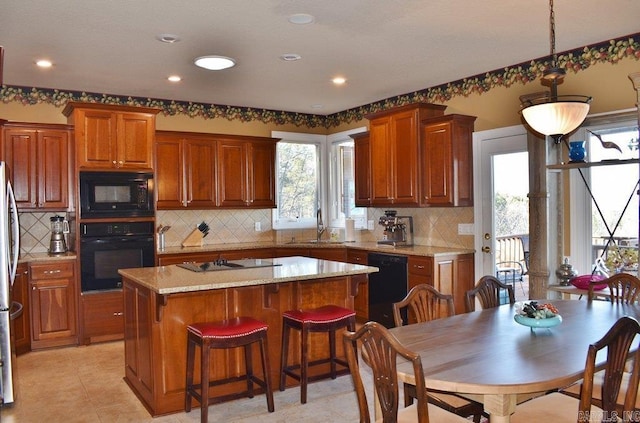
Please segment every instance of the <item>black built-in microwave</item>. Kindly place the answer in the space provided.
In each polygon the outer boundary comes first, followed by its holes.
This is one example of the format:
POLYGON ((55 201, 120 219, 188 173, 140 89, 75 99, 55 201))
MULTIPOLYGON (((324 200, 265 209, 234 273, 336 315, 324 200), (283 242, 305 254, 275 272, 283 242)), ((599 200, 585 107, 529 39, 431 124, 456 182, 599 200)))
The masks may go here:
POLYGON ((154 215, 154 198, 153 194, 154 182, 152 173, 144 172, 80 172, 79 177, 80 187, 80 214, 81 218, 143 217, 154 215))

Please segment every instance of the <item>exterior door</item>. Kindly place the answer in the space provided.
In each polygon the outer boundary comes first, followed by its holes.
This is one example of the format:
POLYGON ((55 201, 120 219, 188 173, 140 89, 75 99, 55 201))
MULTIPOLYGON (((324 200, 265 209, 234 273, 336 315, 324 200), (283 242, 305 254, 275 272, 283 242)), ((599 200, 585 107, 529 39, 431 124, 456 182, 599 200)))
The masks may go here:
POLYGON ((502 217, 495 214, 496 208, 496 186, 506 182, 528 193, 528 168, 519 170, 517 166, 495 166, 499 161, 504 164, 505 160, 497 160, 502 156, 527 151, 527 134, 523 125, 473 133, 474 161, 475 198, 480 200, 475 202, 476 206, 474 210, 475 232, 475 249, 479 253, 475 255, 476 281, 483 275, 495 275, 496 253, 496 220, 502 217))

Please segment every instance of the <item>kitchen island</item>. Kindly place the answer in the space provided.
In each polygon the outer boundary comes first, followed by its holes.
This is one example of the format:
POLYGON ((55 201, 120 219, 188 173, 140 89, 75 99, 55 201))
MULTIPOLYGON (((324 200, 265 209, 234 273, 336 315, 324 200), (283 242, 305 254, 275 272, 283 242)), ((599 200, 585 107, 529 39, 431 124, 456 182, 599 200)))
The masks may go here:
MULTIPOLYGON (((153 416, 178 412, 184 410, 184 398, 186 355, 186 328, 189 323, 221 320, 243 315, 260 319, 268 324, 268 351, 271 367, 272 385, 277 386, 280 356, 282 312, 290 309, 315 307, 331 304, 352 308, 358 285, 351 277, 378 271, 374 267, 297 256, 268 259, 274 266, 202 272, 195 272, 176 265, 119 270, 123 280, 125 331, 125 381, 153 416)), ((244 359, 241 349, 213 351, 210 377, 217 379, 244 374, 244 359)), ((323 357, 328 350, 328 338, 322 334, 311 334, 310 358, 323 357)), ((299 357, 299 344, 294 338, 290 357, 299 357)), ((220 393, 229 387, 216 388, 220 393)), ((341 355, 341 343, 337 344, 341 355)))

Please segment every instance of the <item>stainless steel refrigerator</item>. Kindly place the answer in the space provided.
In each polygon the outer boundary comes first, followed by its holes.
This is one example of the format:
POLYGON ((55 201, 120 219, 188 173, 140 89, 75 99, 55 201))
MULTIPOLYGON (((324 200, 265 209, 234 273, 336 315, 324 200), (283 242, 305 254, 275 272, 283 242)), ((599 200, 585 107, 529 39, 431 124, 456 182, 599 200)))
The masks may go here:
POLYGON ((0 363, 2 371, 2 376, 0 380, 0 397, 3 404, 9 404, 14 402, 15 398, 13 380, 13 371, 15 358, 11 335, 11 317, 18 316, 23 306, 13 302, 11 298, 11 288, 15 280, 19 249, 19 226, 17 209, 12 189, 7 176, 7 167, 5 162, 0 162, 0 363))

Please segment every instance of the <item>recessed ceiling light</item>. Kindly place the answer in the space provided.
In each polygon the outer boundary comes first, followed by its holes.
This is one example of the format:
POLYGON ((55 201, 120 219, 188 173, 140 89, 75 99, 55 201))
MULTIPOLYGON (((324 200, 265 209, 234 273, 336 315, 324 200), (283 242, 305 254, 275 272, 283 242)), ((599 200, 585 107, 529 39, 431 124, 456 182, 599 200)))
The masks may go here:
POLYGON ((37 60, 36 63, 37 66, 43 68, 49 68, 53 65, 51 61, 44 59, 40 59, 42 60, 37 60))
POLYGON ((181 77, 177 75, 172 75, 167 78, 167 79, 172 82, 179 82, 181 81, 181 77))
POLYGON ((181 41, 179 37, 177 35, 171 34, 160 34, 156 36, 156 39, 162 42, 167 43, 175 43, 181 41))
POLYGON ((301 56, 297 54, 289 53, 288 54, 284 54, 280 56, 281 59, 285 61, 296 61, 301 59, 301 56))
POLYGON ((345 83, 346 83, 346 79, 343 77, 336 77, 332 79, 332 82, 336 85, 341 85, 345 83))
POLYGON ((208 56, 202 56, 195 59, 194 64, 202 68, 210 70, 221 70, 229 68, 235 66, 235 61, 229 57, 213 55, 208 56))
POLYGON ((290 16, 289 15, 288 21, 293 24, 296 24, 301 25, 313 23, 315 19, 313 15, 302 13, 298 13, 300 14, 294 14, 290 16))

